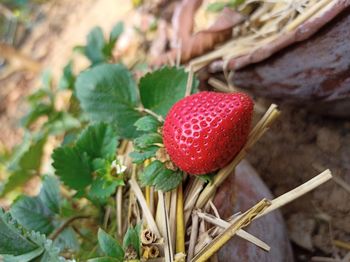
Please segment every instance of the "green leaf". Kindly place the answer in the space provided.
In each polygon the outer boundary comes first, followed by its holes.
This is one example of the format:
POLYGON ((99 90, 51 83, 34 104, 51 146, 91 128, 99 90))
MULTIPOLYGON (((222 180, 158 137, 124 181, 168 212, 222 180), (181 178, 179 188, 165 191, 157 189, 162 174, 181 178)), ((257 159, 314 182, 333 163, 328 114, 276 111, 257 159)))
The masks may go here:
POLYGON ((98 123, 88 127, 84 130, 83 130, 76 143, 77 148, 82 152, 86 152, 91 158, 107 158, 116 154, 117 145, 118 143, 118 139, 112 127, 105 123, 98 123))
POLYGON ((136 126, 137 130, 141 131, 150 132, 157 132, 158 129, 161 124, 157 119, 152 116, 148 115, 137 120, 134 125, 136 126))
POLYGON ((64 146, 58 148, 54 150, 52 157, 53 161, 53 166, 55 169, 55 174, 60 177, 61 181, 65 184, 73 189, 77 190, 81 192, 85 189, 85 187, 91 184, 92 180, 92 171, 90 166, 90 162, 89 158, 86 153, 81 153, 75 148, 71 148, 64 146))
POLYGON ((70 227, 68 227, 60 233, 58 237, 55 239, 54 244, 54 245, 58 247, 62 250, 68 249, 74 251, 78 251, 80 246, 79 244, 79 240, 77 238, 76 234, 72 228, 70 227))
POLYGON ((45 103, 38 103, 30 110, 28 114, 27 114, 21 119, 21 123, 23 126, 28 128, 30 126, 42 116, 48 115, 53 112, 54 112, 54 108, 50 105, 45 103))
POLYGON ((73 62, 74 61, 70 60, 69 61, 65 66, 63 69, 63 74, 60 80, 58 85, 59 87, 59 89, 64 90, 68 89, 69 90, 73 90, 76 77, 75 76, 73 72, 73 62))
POLYGON ((229 0, 228 5, 228 7, 235 8, 244 3, 246 1, 244 0, 229 0))
POLYGON ((123 243, 124 250, 131 246, 137 253, 140 258, 141 245, 140 234, 141 234, 140 229, 141 231, 141 224, 138 224, 135 228, 130 226, 124 236, 123 243))
POLYGON ((50 119, 44 124, 43 128, 47 128, 49 134, 54 135, 58 135, 66 132, 71 130, 80 128, 81 124, 81 122, 76 118, 70 114, 71 113, 60 111, 62 112, 56 112, 50 115, 50 119))
POLYGON ((133 159, 133 163, 139 164, 145 161, 145 160, 155 156, 157 151, 160 148, 156 146, 151 146, 146 149, 142 151, 135 151, 130 153, 129 156, 133 159))
POLYGON ((136 138, 134 141, 134 144, 135 148, 140 149, 144 149, 149 147, 153 145, 158 143, 162 143, 162 137, 160 134, 156 133, 148 133, 136 138))
POLYGON ((43 152, 43 148, 46 142, 47 136, 45 135, 40 135, 32 139, 25 140, 23 147, 21 147, 10 164, 9 169, 12 172, 1 193, 2 196, 6 194, 16 188, 22 185, 35 175, 36 175, 39 170, 41 163, 43 152))
POLYGON ((99 27, 94 27, 89 33, 87 37, 87 44, 85 48, 85 54, 89 60, 90 60, 93 65, 104 62, 106 58, 103 52, 103 47, 104 49, 105 43, 104 36, 101 28, 99 27))
POLYGON ((144 186, 149 185, 154 185, 154 181, 158 173, 164 168, 164 164, 158 160, 154 160, 156 161, 153 161, 145 168, 143 173, 141 174, 140 179, 141 182, 144 186))
POLYGON ((115 258, 119 261, 123 261, 124 257, 124 253, 123 249, 119 243, 111 236, 106 233, 105 231, 100 228, 99 227, 98 234, 98 240, 100 248, 101 248, 105 255, 115 258))
POLYGON ((47 262, 45 261, 55 262, 68 261, 59 256, 60 249, 55 246, 51 240, 46 239, 46 236, 38 232, 33 231, 29 231, 25 229, 12 217, 10 213, 4 213, 0 208, 0 255, 3 255, 4 261, 12 261, 10 262, 18 261, 22 262, 31 261, 38 261, 47 262), (37 255, 37 257, 33 256, 37 255))
POLYGON ((95 121, 111 123, 117 127, 117 134, 124 138, 135 138, 138 134, 134 125, 137 119, 141 118, 141 113, 135 109, 139 104, 137 88, 130 72, 123 66, 119 64, 103 64, 94 67, 80 74, 77 79, 76 86, 77 96, 84 111, 87 113, 91 120, 95 121))
POLYGON ((154 181, 155 188, 164 192, 170 191, 171 190, 175 188, 182 182, 183 174, 181 171, 175 171, 168 169, 164 169, 159 172, 154 181))
POLYGON ((115 42, 123 32, 124 30, 124 23, 122 22, 118 22, 113 28, 110 34, 110 38, 109 41, 111 42, 115 42))
POLYGON ((44 234, 48 234, 52 232, 54 228, 53 221, 53 214, 47 209, 39 198, 33 198, 26 196, 20 196, 11 207, 11 215, 21 224, 27 229, 30 230, 38 231, 44 234))
POLYGON ((223 10, 228 4, 229 3, 223 2, 216 2, 209 4, 207 7, 206 11, 211 12, 219 12, 223 10))
POLYGON ((88 195, 91 200, 95 200, 100 203, 104 203, 107 199, 109 197, 115 192, 117 186, 121 185, 125 185, 122 179, 116 179, 112 181, 106 181, 105 179, 101 178, 96 178, 93 182, 92 184, 88 195))
POLYGON ((60 210, 60 198, 61 198, 58 180, 53 176, 49 176, 47 175, 43 177, 43 182, 41 190, 38 197, 46 207, 47 207, 54 213, 58 214, 60 210))
POLYGON ((17 256, 7 255, 3 256, 3 261, 6 262, 27 262, 31 261, 42 254, 44 251, 45 250, 41 247, 38 247, 38 248, 30 252, 22 254, 22 255, 17 256))
POLYGON ((22 235, 22 231, 16 225, 12 220, 12 219, 9 215, 4 213, 0 207, 0 254, 5 254, 17 256, 36 250, 38 247, 36 244, 29 240, 24 236, 22 235))
POLYGON ((180 171, 175 171, 165 168, 164 164, 158 160, 154 160, 150 165, 145 168, 144 172, 140 175, 140 180, 143 185, 155 186, 156 189, 159 190, 166 192, 175 188, 182 182, 183 173, 180 171))
POLYGON ((198 176, 197 177, 197 178, 203 180, 205 182, 211 183, 213 181, 214 177, 216 174, 217 173, 208 173, 210 174, 206 174, 198 176))
MULTIPOLYGON (((142 103, 145 108, 149 109, 157 114, 161 115, 165 117, 169 110, 174 104, 185 96, 188 74, 182 68, 172 67, 165 67, 161 69, 150 73, 149 73, 142 77, 139 84, 140 88, 140 94, 142 103)), ((192 88, 194 88, 198 85, 198 81, 194 81, 192 88)))

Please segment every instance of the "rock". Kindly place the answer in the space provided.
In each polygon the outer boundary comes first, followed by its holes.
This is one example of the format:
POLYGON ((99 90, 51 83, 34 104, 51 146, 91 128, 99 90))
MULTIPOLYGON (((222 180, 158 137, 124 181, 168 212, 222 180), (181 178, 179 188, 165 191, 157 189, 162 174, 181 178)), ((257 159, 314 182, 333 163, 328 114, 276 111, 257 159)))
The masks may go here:
POLYGON ((262 62, 248 66, 235 72, 232 79, 234 85, 251 91, 257 95, 272 98, 304 105, 315 111, 327 115, 339 117, 350 117, 350 7, 348 7, 334 19, 323 27, 315 34, 307 40, 292 45, 275 54, 262 62))
MULTIPOLYGON (((266 252, 246 241, 236 237, 230 240, 218 253, 218 257, 219 261, 262 262, 268 262, 272 261, 277 262, 284 262, 293 261, 293 256, 285 225, 281 213, 277 210, 252 222, 246 229, 249 232, 267 243, 271 248, 270 252, 266 252)), ((224 184, 219 187, 217 195, 215 196, 214 203, 222 217, 226 218, 239 211, 245 211, 264 198, 271 199, 273 198, 269 190, 252 167, 247 161, 242 161, 237 167, 235 172, 227 180, 224 184)))

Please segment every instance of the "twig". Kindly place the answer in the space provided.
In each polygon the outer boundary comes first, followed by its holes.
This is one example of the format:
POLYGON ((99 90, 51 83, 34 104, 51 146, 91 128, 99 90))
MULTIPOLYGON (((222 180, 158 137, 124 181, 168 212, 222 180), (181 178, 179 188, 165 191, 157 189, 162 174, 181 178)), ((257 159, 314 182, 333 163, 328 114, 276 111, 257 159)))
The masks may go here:
POLYGON ((160 233, 152 215, 148 207, 145 199, 139 186, 135 180, 134 178, 133 178, 129 180, 129 183, 133 192, 134 192, 137 199, 142 209, 143 213, 144 216, 150 229, 155 233, 158 238, 160 237, 160 233))
POLYGON ((55 231, 54 231, 50 237, 50 239, 55 240, 58 236, 63 231, 72 223, 76 220, 81 219, 86 219, 91 218, 91 216, 85 215, 77 215, 79 216, 72 217, 70 218, 66 221, 55 231))
POLYGON ((235 91, 234 89, 227 85, 223 82, 215 78, 211 77, 208 81, 208 84, 212 86, 217 90, 221 92, 227 93, 231 93, 235 91))
POLYGON ((349 242, 345 242, 340 240, 333 240, 334 245, 338 247, 338 248, 342 248, 347 250, 350 251, 350 244, 349 242))
POLYGON ((122 217, 122 198, 123 188, 122 186, 118 186, 116 197, 116 215, 117 229, 118 237, 121 238, 122 238, 123 234, 122 217))
POLYGON ((177 187, 178 193, 176 211, 176 253, 181 253, 185 254, 185 231, 183 207, 183 191, 182 184, 180 184, 178 188, 177 187))
POLYGON ((108 224, 109 219, 111 212, 111 207, 109 206, 107 206, 106 209, 103 222, 103 228, 106 229, 108 224))
MULTIPOLYGON (((262 249, 266 251, 270 251, 270 246, 269 246, 264 242, 258 238, 242 229, 241 229, 236 232, 237 236, 250 242, 254 244, 262 249)), ((208 222, 214 225, 224 229, 228 228, 232 223, 226 221, 219 218, 213 217, 212 215, 204 213, 198 212, 198 216, 208 222)))
POLYGON ((191 261, 202 262, 206 261, 215 253, 235 235, 238 230, 242 228, 247 226, 257 215, 264 211, 264 209, 270 205, 269 201, 265 199, 263 200, 244 213, 244 214, 231 225, 226 229, 208 245, 197 254, 191 261))
POLYGON ((193 76, 194 74, 192 66, 190 64, 189 69, 187 83, 186 88, 185 97, 190 95, 192 90, 193 80, 193 76))
POLYGON ((197 214, 198 213, 194 211, 192 214, 192 225, 190 239, 189 247, 187 257, 187 262, 191 261, 194 255, 195 247, 197 241, 198 231, 199 218, 197 214))
POLYGON ((172 246, 172 250, 176 250, 176 228, 177 210, 177 204, 178 192, 177 188, 171 191, 170 208, 169 216, 170 230, 171 242, 172 246))
POLYGON ((338 176, 333 176, 333 180, 339 185, 343 188, 349 193, 350 193, 350 185, 340 177, 338 176))
POLYGON ((329 169, 325 170, 325 171, 308 181, 294 189, 286 193, 281 196, 276 198, 271 201, 271 205, 267 208, 265 209, 263 213, 259 214, 256 218, 263 216, 287 204, 305 194, 309 192, 326 182, 332 178, 332 175, 329 169))
POLYGON ((160 191, 158 191, 158 195, 160 206, 159 204, 160 210, 161 208, 160 213, 162 225, 158 225, 162 233, 164 240, 164 248, 165 262, 173 262, 174 258, 171 240, 170 228, 169 223, 167 209, 164 197, 164 193, 160 191))
POLYGON ((138 110, 137 111, 146 113, 154 117, 160 122, 164 122, 164 118, 160 115, 159 115, 152 111, 146 108, 142 107, 138 107, 134 109, 138 110))

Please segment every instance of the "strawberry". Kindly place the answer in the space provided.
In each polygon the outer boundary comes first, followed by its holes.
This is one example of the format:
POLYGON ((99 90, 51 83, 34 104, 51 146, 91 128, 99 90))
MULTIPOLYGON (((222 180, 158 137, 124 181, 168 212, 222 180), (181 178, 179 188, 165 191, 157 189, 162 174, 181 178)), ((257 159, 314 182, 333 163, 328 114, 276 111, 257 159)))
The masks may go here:
POLYGON ((206 174, 214 171, 227 165, 235 156, 239 152, 246 142, 250 129, 253 107, 253 101, 249 96, 243 93, 235 93, 227 94, 211 92, 200 92, 200 93, 189 96, 177 102, 171 109, 166 117, 163 130, 163 139, 165 147, 173 163, 187 173, 197 175, 206 174))

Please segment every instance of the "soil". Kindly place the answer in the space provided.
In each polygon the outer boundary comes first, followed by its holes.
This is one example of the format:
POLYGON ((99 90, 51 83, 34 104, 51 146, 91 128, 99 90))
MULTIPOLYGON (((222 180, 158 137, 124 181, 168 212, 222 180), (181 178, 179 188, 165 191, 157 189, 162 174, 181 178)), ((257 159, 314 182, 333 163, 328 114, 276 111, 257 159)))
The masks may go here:
POLYGON ((339 240, 346 243, 350 243, 350 192, 348 186, 350 179, 349 149, 350 145, 350 121, 339 120, 318 116, 299 108, 292 108, 281 105, 282 113, 279 120, 275 124, 255 146, 248 158, 276 197, 281 195, 313 177, 328 167, 337 178, 338 183, 331 181, 323 185, 314 191, 291 203, 282 210, 288 226, 290 237, 295 244, 304 249, 301 253, 300 261, 309 261, 301 258, 307 253, 320 252, 324 255, 336 257, 345 255, 350 250, 338 247, 334 240, 339 240))
MULTIPOLYGON (((279 120, 271 129, 258 143, 250 153, 248 159, 256 169, 273 193, 278 196, 308 180, 327 168, 331 169, 336 176, 341 178, 343 182, 329 182, 313 192, 288 205, 282 210, 289 229, 289 234, 294 244, 297 261, 310 261, 310 257, 317 255, 336 258, 345 256, 349 249, 341 248, 339 243, 350 244, 350 191, 346 187, 350 181, 350 121, 330 119, 314 115, 300 108, 292 108, 281 105, 282 114, 279 120)), ((50 2, 43 6, 44 19, 35 29, 22 48, 22 52, 39 61, 43 68, 48 68, 52 70, 55 81, 59 79, 60 72, 67 61, 72 55, 72 49, 75 45, 84 44, 87 33, 93 26, 98 25, 107 33, 118 20, 130 17, 131 8, 130 1, 120 0, 81 0, 77 1, 61 0, 50 2)), ((25 96, 38 86, 39 75, 19 69, 0 80, 1 89, 0 94, 0 147, 10 148, 19 142, 23 131, 18 128, 18 121, 25 111, 25 96)), ((79 59, 77 67, 82 67, 86 61, 79 59)), ((258 103, 262 106, 269 104, 268 100, 258 103)))

